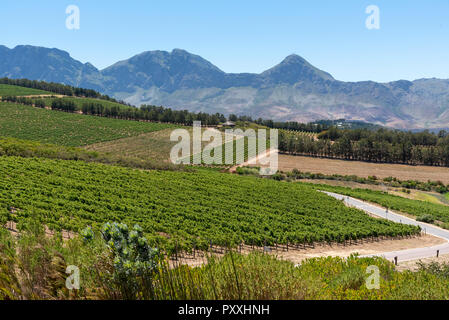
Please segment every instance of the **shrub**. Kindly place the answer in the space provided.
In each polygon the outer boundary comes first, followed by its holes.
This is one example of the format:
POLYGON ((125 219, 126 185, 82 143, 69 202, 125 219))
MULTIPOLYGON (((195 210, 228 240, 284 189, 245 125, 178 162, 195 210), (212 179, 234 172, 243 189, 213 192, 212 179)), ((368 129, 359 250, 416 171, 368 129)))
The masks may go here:
POLYGON ((448 188, 446 186, 442 185, 438 185, 435 189, 435 191, 442 194, 448 192, 448 188))
POLYGON ((46 104, 45 106, 45 101, 42 99, 38 99, 34 101, 35 108, 36 107, 41 108, 45 108, 46 104))
POLYGON ((362 269, 355 266, 356 267, 352 266, 345 270, 332 281, 331 284, 334 287, 340 288, 343 290, 349 290, 347 289, 358 290, 365 282, 365 274, 362 269))
POLYGON ((236 170, 236 172, 240 175, 254 175, 258 176, 259 174, 259 168, 245 167, 238 167, 236 170))
POLYGON ((273 175, 272 174, 271 178, 278 181, 281 181, 285 179, 285 176, 279 173, 277 173, 273 175))
POLYGON ((430 215, 423 215, 418 217, 417 216, 416 220, 419 221, 427 223, 432 223, 434 222, 434 218, 430 215))
POLYGON ((432 262, 428 264, 426 264, 421 261, 419 261, 418 263, 417 261, 418 270, 421 271, 436 275, 443 278, 449 278, 449 265, 448 263, 444 263, 432 262))
MULTIPOLYGON (((109 289, 106 294, 110 295, 109 298, 134 299, 142 298, 148 288, 151 287, 152 279, 157 271, 159 257, 159 253, 157 249, 150 248, 148 241, 143 235, 143 229, 136 224, 131 230, 126 224, 112 223, 103 224, 102 233, 102 238, 110 252, 113 262, 113 272, 110 278, 106 276, 103 280, 106 282, 109 289)), ((89 243, 93 242, 93 233, 91 229, 87 228, 82 233, 84 242, 89 243)))

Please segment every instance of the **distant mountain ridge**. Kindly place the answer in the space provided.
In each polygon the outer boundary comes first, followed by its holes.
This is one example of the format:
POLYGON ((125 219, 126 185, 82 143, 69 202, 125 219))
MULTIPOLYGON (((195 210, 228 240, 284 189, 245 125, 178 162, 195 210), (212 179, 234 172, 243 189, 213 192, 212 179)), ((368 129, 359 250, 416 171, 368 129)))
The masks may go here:
POLYGON ((90 88, 137 105, 144 104, 164 105, 176 109, 183 109, 212 113, 219 112, 227 114, 233 113, 276 120, 305 122, 326 119, 338 119, 359 120, 403 129, 436 128, 449 128, 449 80, 437 79, 423 79, 412 81, 401 80, 387 83, 377 83, 372 81, 354 82, 345 82, 334 79, 330 74, 315 67, 298 55, 290 55, 279 64, 259 74, 245 73, 226 73, 208 61, 199 56, 180 49, 175 49, 171 52, 161 51, 147 51, 100 70, 89 63, 82 63, 74 59, 66 51, 32 46, 18 46, 12 49, 0 45, 0 77, 23 78, 63 83, 79 87, 90 88))

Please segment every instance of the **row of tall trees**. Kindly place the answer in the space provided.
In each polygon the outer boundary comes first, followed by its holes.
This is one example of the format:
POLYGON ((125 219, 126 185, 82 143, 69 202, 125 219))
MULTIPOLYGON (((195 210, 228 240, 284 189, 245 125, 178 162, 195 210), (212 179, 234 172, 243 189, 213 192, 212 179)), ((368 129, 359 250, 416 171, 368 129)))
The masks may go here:
POLYGON ((414 145, 434 146, 438 144, 440 138, 446 137, 448 133, 442 129, 438 134, 435 134, 426 130, 417 133, 395 130, 385 129, 383 128, 375 130, 359 129, 343 130, 332 127, 325 131, 321 132, 318 136, 319 139, 329 139, 334 141, 342 138, 346 138, 352 141, 359 141, 363 139, 370 139, 380 141, 384 141, 395 144, 409 142, 414 145))
POLYGON ((69 112, 74 112, 77 110, 76 105, 72 100, 64 99, 56 99, 52 101, 51 107, 53 110, 57 110, 69 112))
POLYGON ((198 113, 190 112, 186 110, 175 110, 158 106, 143 105, 139 108, 133 107, 129 107, 107 106, 100 103, 86 103, 82 105, 81 111, 85 114, 117 118, 121 119, 153 121, 168 123, 174 123, 186 125, 192 125, 194 121, 201 121, 202 124, 210 126, 217 125, 226 121, 226 117, 222 114, 218 113, 214 114, 209 114, 201 112, 198 113))
MULTIPOLYGON (((45 100, 38 98, 38 99, 22 97, 12 96, 4 96, 1 100, 3 101, 16 103, 24 105, 33 105, 39 108, 45 108, 46 106, 45 100)), ((51 109, 69 112, 75 112, 77 109, 76 105, 73 100, 60 98, 62 99, 54 99, 51 104, 51 109)))
MULTIPOLYGON (((279 122, 261 119, 254 120, 250 117, 230 115, 228 120, 253 122, 271 128, 286 129, 280 130, 279 143, 280 150, 287 153, 361 161, 449 166, 449 134, 445 131, 441 131, 437 134, 426 131, 416 133, 385 129, 370 130, 366 129, 339 129, 335 127, 326 128, 326 124, 315 123, 279 122), (302 132, 312 132, 319 133, 316 137, 302 132)), ((194 121, 201 121, 203 125, 213 126, 226 121, 226 117, 221 113, 211 114, 190 112, 186 110, 174 110, 160 106, 143 105, 139 108, 127 105, 111 105, 99 102, 86 102, 79 109, 72 98, 52 99, 51 109, 73 112, 80 110, 85 114, 124 119, 151 121, 192 125, 194 121)), ((11 96, 4 96, 1 100, 44 108, 45 100, 11 96)), ((23 85, 22 80, 9 80, 9 84, 23 85)))
MULTIPOLYGON (((183 124, 190 125, 195 121, 201 121, 206 125, 215 125, 226 121, 226 117, 222 114, 195 113, 184 110, 180 111, 161 107, 143 105, 140 109, 133 106, 123 101, 119 101, 91 89, 79 88, 63 84, 25 79, 10 79, 5 77, 0 79, 0 84, 5 84, 37 89, 67 96, 94 98, 120 103, 125 107, 121 108, 116 106, 106 106, 99 103, 88 103, 83 106, 83 113, 88 114, 127 119, 144 120, 179 123, 183 124)), ((255 120, 248 116, 231 114, 228 119, 235 122, 239 121, 256 123, 271 128, 318 133, 330 127, 323 124, 315 123, 285 122, 277 122, 260 118, 255 120)), ((69 111, 73 111, 67 102, 58 101, 54 109, 69 111), (67 104, 67 108, 63 107, 67 104)), ((25 103, 14 100, 7 100, 13 102, 17 102, 23 104, 30 104, 28 100, 25 103)), ((41 107, 41 101, 38 106, 41 107)))
POLYGON ((343 130, 332 128, 320 134, 318 138, 284 131, 280 131, 279 142, 279 147, 281 151, 294 154, 316 156, 333 158, 374 162, 410 164, 422 164, 426 165, 449 166, 449 135, 444 131, 434 134, 428 131, 416 133, 384 129, 373 130, 361 129, 343 130))
MULTIPOLYGON (((152 106, 144 105, 140 108, 124 105, 110 105, 99 102, 89 102, 83 103, 79 109, 72 98, 56 98, 51 101, 50 109, 69 112, 82 111, 83 114, 115 118, 120 119, 143 121, 149 121, 169 123, 174 123, 186 125, 192 125, 194 121, 200 121, 204 125, 212 126, 217 125, 226 121, 226 117, 222 114, 218 113, 214 114, 201 113, 196 113, 185 110, 180 111, 158 106, 152 106)), ((45 101, 40 99, 12 96, 5 96, 0 99, 4 101, 17 103, 25 105, 33 105, 40 108, 45 108, 45 101)))
POLYGON ((238 121, 251 122, 270 128, 277 129, 281 129, 285 130, 306 132, 319 133, 324 130, 329 129, 330 126, 325 124, 319 123, 302 123, 294 121, 280 122, 276 122, 272 120, 268 120, 260 118, 254 120, 248 116, 238 116, 234 114, 229 115, 229 120, 234 122, 238 121))
POLYGON ((257 122, 261 124, 270 128, 288 130, 293 131, 310 132, 315 133, 319 133, 329 128, 330 127, 323 124, 311 123, 289 122, 274 122, 271 120, 264 120, 260 119, 255 122, 257 122))
POLYGON ((32 99, 24 97, 10 96, 4 96, 0 99, 3 101, 17 103, 24 105, 32 105, 34 104, 32 99))

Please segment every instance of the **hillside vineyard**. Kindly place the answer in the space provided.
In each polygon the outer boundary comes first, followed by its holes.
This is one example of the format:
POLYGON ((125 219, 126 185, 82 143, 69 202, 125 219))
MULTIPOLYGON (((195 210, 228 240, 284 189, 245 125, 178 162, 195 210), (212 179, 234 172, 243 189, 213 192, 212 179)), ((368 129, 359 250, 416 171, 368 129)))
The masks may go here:
POLYGON ((349 208, 340 202, 307 186, 240 176, 225 175, 209 170, 190 173, 159 171, 146 172, 109 166, 72 161, 2 157, 0 161, 0 171, 3 178, 0 182, 0 203, 3 217, 15 211, 12 217, 16 222, 34 215, 51 228, 78 231, 88 225, 95 225, 110 221, 120 221, 132 225, 136 223, 142 226, 155 242, 168 242, 162 234, 168 234, 186 247, 196 246, 206 248, 210 242, 220 245, 243 243, 259 245, 265 243, 310 243, 316 241, 342 241, 383 235, 392 236, 414 234, 420 231, 416 228, 372 218, 361 211, 349 208))

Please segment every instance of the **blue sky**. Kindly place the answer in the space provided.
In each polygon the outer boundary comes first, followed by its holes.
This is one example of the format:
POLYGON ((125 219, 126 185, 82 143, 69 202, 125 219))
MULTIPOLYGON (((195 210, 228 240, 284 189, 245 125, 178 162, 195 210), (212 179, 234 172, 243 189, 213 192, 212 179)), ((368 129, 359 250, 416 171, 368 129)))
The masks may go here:
POLYGON ((71 56, 83 62, 90 62, 100 69, 147 50, 171 50, 175 48, 181 48, 202 56, 226 72, 262 72, 278 63, 289 54, 297 53, 319 68, 331 73, 336 79, 348 81, 375 80, 380 82, 402 79, 411 80, 426 77, 449 78, 449 0, 416 1, 412 0, 363 1, 359 0, 317 0, 313 1, 289 0, 266 1, 262 0, 207 0, 166 0, 162 1, 142 0, 117 1, 91 0, 1 0, 0 17, 0 43, 11 48, 19 44, 28 44, 59 48, 70 52, 71 56), (80 8, 80 30, 69 30, 65 27, 66 7, 73 4, 80 8), (368 5, 377 5, 380 10, 380 30, 368 30, 365 26, 366 15, 365 10, 368 5))

